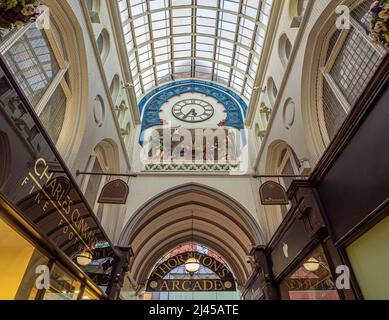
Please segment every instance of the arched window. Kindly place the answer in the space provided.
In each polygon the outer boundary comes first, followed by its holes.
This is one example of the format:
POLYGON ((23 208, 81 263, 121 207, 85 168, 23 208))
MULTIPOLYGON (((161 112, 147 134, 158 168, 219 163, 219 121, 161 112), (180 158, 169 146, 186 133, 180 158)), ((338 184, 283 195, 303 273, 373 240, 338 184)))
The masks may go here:
MULTIPOLYGON (((288 145, 286 145, 278 152, 278 160, 277 164, 276 173, 280 175, 299 175, 300 162, 292 148, 288 145)), ((281 181, 285 188, 288 189, 295 178, 282 178, 281 181)))
MULTIPOLYGON (((301 163, 299 159, 294 151, 290 145, 283 141, 280 141, 273 143, 269 150, 267 169, 267 173, 274 175, 285 176, 296 176, 300 175, 301 163)), ((295 178, 291 177, 283 177, 278 179, 277 183, 278 182, 287 190, 295 178)), ((282 217, 286 215, 290 207, 291 206, 279 206, 278 209, 282 217)))
POLYGON ((120 90, 120 79, 118 75, 116 74, 113 78, 111 82, 110 88, 110 92, 114 103, 115 103, 118 97, 120 90))
POLYGON ((272 77, 271 76, 268 80, 267 85, 267 93, 271 104, 274 105, 278 95, 278 89, 272 77))
MULTIPOLYGON (((221 278, 215 271, 215 264, 222 264, 216 267, 222 269, 231 271, 231 280, 235 282, 234 275, 231 268, 223 257, 221 257, 219 253, 203 245, 192 242, 193 243, 184 243, 164 254, 160 257, 153 270, 155 271, 158 267, 164 263, 169 264, 169 259, 180 256, 185 257, 190 252, 196 252, 199 256, 208 257, 205 259, 199 258, 199 268, 192 276, 187 270, 184 263, 170 269, 163 279, 209 279, 210 281, 221 278), (201 264, 201 261, 210 262, 209 265, 201 264), (214 262, 210 261, 214 258, 214 262)), ((174 300, 178 298, 190 300, 206 298, 212 297, 213 299, 218 300, 228 299, 231 300, 240 300, 240 291, 235 291, 225 292, 219 290, 217 291, 203 293, 197 292, 195 296, 193 291, 181 292, 176 293, 160 291, 162 292, 143 292, 141 296, 143 300, 174 300)))
POLYGON ((293 46, 286 34, 284 34, 280 37, 279 44, 279 54, 281 61, 282 62, 284 66, 286 66, 288 62, 291 55, 293 46))
POLYGON ((97 43, 98 49, 100 53, 103 63, 105 62, 108 56, 110 49, 110 39, 109 32, 105 29, 103 29, 97 39, 97 43))
POLYGON ((24 29, 23 34, 15 39, 7 51, 4 54, 5 59, 15 76, 16 80, 34 108, 54 143, 58 142, 65 118, 68 101, 71 95, 71 88, 66 77, 70 66, 60 33, 57 28, 55 21, 51 18, 51 24, 50 28, 42 29, 38 28, 35 24, 31 24, 29 28, 24 29))
MULTIPOLYGON (((117 147, 113 142, 104 140, 98 144, 92 153, 87 164, 86 169, 87 172, 97 173, 112 172, 119 172, 118 152, 117 147)), ((108 181, 108 177, 101 175, 85 175, 82 185, 85 197, 92 208, 96 213, 100 221, 102 220, 104 211, 104 204, 97 204, 98 197, 103 187, 108 181)))
POLYGON ((326 51, 322 52, 321 76, 319 82, 318 114, 321 118, 321 130, 323 134, 326 145, 334 138, 348 114, 354 106, 360 96, 377 69, 385 52, 383 48, 371 42, 366 32, 369 27, 369 10, 371 1, 365 0, 357 8, 352 11, 351 28, 343 30, 333 30, 328 39, 326 51))

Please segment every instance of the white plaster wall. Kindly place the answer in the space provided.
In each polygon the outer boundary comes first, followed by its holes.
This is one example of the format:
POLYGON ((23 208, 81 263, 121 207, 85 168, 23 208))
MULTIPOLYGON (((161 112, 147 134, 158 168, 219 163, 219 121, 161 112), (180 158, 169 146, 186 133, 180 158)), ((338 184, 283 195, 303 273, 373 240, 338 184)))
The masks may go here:
MULTIPOLYGON (((84 0, 67 0, 77 18, 83 32, 84 39, 87 58, 88 74, 82 74, 79 76, 88 80, 88 104, 80 107, 85 108, 87 121, 81 146, 70 169, 75 174, 76 170, 85 170, 91 155, 96 146, 103 140, 109 140, 118 146, 119 172, 128 172, 130 169, 126 160, 125 154, 129 155, 132 145, 132 140, 133 136, 128 137, 125 142, 128 149, 123 148, 120 141, 120 131, 118 132, 116 125, 116 116, 111 110, 112 107, 118 105, 123 99, 128 106, 127 98, 124 90, 120 90, 118 98, 112 103, 111 95, 109 87, 114 76, 117 73, 122 80, 121 68, 118 62, 118 55, 108 12, 106 1, 101 1, 100 20, 101 24, 92 24, 94 33, 90 33, 88 27, 88 22, 85 17, 80 3, 84 0), (106 28, 110 35, 110 52, 102 68, 101 69, 100 57, 93 44, 103 28, 106 28), (104 121, 100 124, 96 123, 94 117, 94 102, 97 95, 101 96, 104 105, 105 113, 104 121)), ((108 235, 114 240, 118 238, 118 233, 122 223, 126 209, 123 207, 106 206, 106 213, 108 210, 109 216, 105 213, 102 224, 108 235)), ((133 123, 129 111, 127 117, 122 121, 122 125, 130 122, 133 129, 133 123)), ((81 176, 76 178, 81 187, 85 178, 81 176)), ((75 54, 73 51, 69 54, 75 54)))
MULTIPOLYGON (((305 52, 310 45, 307 41, 310 31, 325 8, 331 1, 329 0, 323 0, 319 1, 313 1, 313 6, 309 15, 309 19, 303 32, 301 41, 298 45, 294 61, 290 61, 291 65, 290 71, 286 75, 284 68, 280 62, 278 51, 278 38, 285 32, 291 40, 296 38, 298 29, 291 29, 290 24, 291 20, 289 16, 289 0, 284 3, 283 14, 284 20, 281 17, 275 43, 272 50, 271 57, 266 73, 265 79, 273 77, 279 90, 279 101, 277 109, 273 115, 274 119, 268 128, 269 132, 268 137, 261 146, 263 151, 259 155, 259 164, 257 173, 266 173, 266 162, 268 155, 269 146, 275 141, 282 140, 288 143, 295 152, 299 159, 308 159, 312 168, 316 165, 316 159, 313 158, 309 151, 307 143, 304 138, 308 133, 304 131, 301 107, 301 85, 302 81, 305 52), (295 119, 293 125, 288 129, 284 122, 283 113, 285 104, 290 97, 295 102, 295 119), (283 77, 286 84, 282 91, 280 88, 283 77)), ((270 105, 268 96, 265 92, 259 101, 264 101, 266 105, 270 105)), ((257 111, 255 118, 259 120, 259 107, 257 111)))
POLYGON ((191 183, 203 185, 219 190, 232 198, 246 209, 252 215, 259 225, 263 228, 263 222, 258 214, 259 199, 257 183, 254 179, 248 177, 230 176, 216 176, 206 175, 196 176, 192 174, 184 175, 176 175, 164 174, 155 175, 151 174, 149 175, 141 175, 136 178, 132 178, 130 184, 130 196, 127 205, 127 212, 125 221, 130 220, 133 216, 143 205, 156 196, 175 187, 191 183))
MULTIPOLYGON (((299 160, 305 159, 309 161, 309 165, 312 169, 316 165, 317 159, 313 157, 309 150, 307 140, 304 138, 311 133, 304 131, 301 106, 301 91, 303 76, 304 59, 306 50, 309 50, 310 44, 308 38, 313 27, 319 17, 331 0, 322 0, 318 1, 313 1, 311 12, 308 12, 308 20, 305 28, 300 30, 302 34, 301 41, 295 45, 296 38, 299 28, 290 28, 291 18, 289 14, 289 1, 285 1, 270 55, 270 59, 264 74, 264 85, 266 85, 268 77, 273 77, 279 91, 279 96, 275 105, 271 105, 267 92, 262 93, 259 101, 252 126, 252 131, 254 131, 255 125, 260 120, 259 108, 262 102, 273 109, 272 119, 269 124, 267 137, 262 141, 257 137, 256 149, 258 150, 255 161, 258 165, 256 170, 257 174, 267 174, 267 161, 269 154, 269 149, 272 144, 280 140, 284 141, 290 145, 295 152, 299 160), (294 58, 289 61, 290 69, 287 73, 281 61, 278 48, 278 40, 283 33, 287 34, 292 43, 297 51, 294 58), (290 127, 285 124, 283 115, 284 111, 284 106, 289 99, 292 99, 295 105, 295 117, 293 125, 290 127)), ((274 233, 282 221, 282 217, 276 214, 274 208, 270 208, 260 207, 261 212, 260 215, 265 216, 270 234, 274 233)))

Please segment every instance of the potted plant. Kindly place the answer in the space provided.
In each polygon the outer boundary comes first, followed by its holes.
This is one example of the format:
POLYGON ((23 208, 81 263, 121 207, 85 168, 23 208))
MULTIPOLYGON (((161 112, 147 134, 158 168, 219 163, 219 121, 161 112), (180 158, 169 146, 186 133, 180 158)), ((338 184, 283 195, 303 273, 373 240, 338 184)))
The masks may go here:
MULTIPOLYGON (((40 4, 40 0, 0 0, 0 29, 11 30, 20 26, 33 22, 35 22, 40 13, 39 14, 38 8, 40 4)), ((0 30, 0 40, 2 33, 0 30)))
POLYGON ((378 0, 373 2, 370 8, 371 16, 372 14, 371 23, 372 23, 370 33, 371 37, 374 42, 383 44, 387 49, 389 46, 389 0, 378 0))

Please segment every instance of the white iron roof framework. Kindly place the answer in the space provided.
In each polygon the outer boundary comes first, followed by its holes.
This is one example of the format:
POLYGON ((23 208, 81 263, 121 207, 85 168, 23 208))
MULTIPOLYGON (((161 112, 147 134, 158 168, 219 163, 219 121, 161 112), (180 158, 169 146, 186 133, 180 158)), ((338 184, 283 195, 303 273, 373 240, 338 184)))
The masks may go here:
POLYGON ((271 8, 272 0, 118 0, 124 34, 136 95, 138 99, 153 88, 165 83, 190 78, 202 79, 215 82, 231 88, 239 93, 248 100, 251 95, 260 59, 271 8))

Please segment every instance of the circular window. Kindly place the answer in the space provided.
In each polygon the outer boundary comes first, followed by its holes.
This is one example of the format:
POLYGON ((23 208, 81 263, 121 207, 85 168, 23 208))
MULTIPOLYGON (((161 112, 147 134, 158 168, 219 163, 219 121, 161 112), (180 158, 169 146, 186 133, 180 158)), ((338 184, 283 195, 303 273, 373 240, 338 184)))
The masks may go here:
POLYGON ((283 121, 285 126, 288 130, 293 126, 295 119, 295 104, 293 100, 292 99, 288 99, 285 104, 284 106, 283 113, 283 121))

